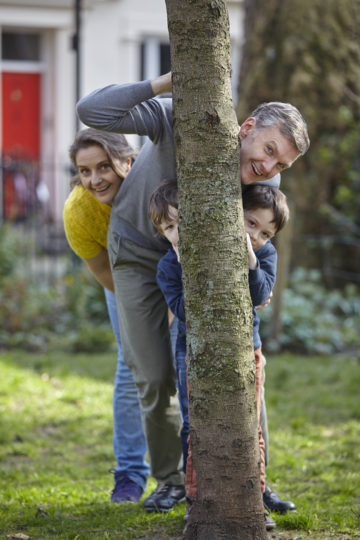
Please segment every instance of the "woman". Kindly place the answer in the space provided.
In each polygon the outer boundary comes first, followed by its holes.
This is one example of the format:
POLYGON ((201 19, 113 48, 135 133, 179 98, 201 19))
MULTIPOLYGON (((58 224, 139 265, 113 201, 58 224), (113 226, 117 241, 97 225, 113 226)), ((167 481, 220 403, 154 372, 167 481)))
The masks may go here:
POLYGON ((114 472, 115 486, 111 495, 111 501, 117 503, 128 501, 138 502, 144 490, 149 472, 149 466, 145 461, 146 444, 142 426, 137 390, 130 369, 124 364, 113 284, 107 249, 107 237, 112 201, 129 171, 137 153, 128 143, 124 135, 103 132, 90 128, 79 132, 70 148, 70 158, 78 173, 71 181, 72 190, 65 203, 64 212, 64 225, 67 239, 72 249, 85 263, 97 280, 104 288, 109 316, 118 346, 118 357, 113 396, 113 443, 114 453, 117 464, 114 472))

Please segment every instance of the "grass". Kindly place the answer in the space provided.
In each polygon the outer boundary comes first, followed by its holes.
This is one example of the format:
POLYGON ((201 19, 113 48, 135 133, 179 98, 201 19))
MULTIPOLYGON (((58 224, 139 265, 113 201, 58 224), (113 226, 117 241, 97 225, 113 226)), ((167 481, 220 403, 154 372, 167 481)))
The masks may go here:
MULTIPOLYGON (((113 477, 108 471, 114 464, 112 449, 112 384, 116 360, 114 354, 70 355, 55 353, 35 356, 17 351, 0 355, 0 538, 22 534, 34 539, 151 539, 156 540, 182 537, 184 503, 168 515, 146 514, 141 504, 120 506, 109 503, 109 492, 113 485, 113 477)), ((269 483, 282 495, 295 501, 299 510, 297 514, 274 516, 278 526, 275 538, 360 538, 360 437, 359 406, 360 368, 359 359, 349 356, 321 357, 282 356, 268 358, 266 387, 270 434, 270 462, 267 473, 269 483)), ((155 487, 154 479, 149 479, 146 495, 155 487)))

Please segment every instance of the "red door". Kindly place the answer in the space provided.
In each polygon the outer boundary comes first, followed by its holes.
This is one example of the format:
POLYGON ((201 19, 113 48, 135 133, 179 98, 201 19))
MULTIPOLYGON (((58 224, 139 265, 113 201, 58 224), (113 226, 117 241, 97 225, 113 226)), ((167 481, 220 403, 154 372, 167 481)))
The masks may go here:
POLYGON ((34 197, 34 173, 37 169, 40 153, 40 97, 41 77, 40 73, 24 73, 2 72, 2 127, 3 180, 4 218, 19 219, 25 218, 34 197))

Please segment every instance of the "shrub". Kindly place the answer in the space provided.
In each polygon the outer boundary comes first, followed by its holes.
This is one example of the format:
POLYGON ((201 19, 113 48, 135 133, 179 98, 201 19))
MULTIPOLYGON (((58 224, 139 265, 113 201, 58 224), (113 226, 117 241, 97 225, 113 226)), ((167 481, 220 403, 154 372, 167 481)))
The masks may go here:
POLYGON ((3 280, 0 289, 0 303, 2 307, 0 314, 0 343, 3 348, 22 348, 32 351, 39 350, 43 351, 53 347, 62 350, 96 352, 108 350, 112 346, 114 339, 107 314, 103 290, 84 272, 73 274, 67 274, 55 283, 40 285, 30 279, 16 276, 9 276, 3 280), (95 297, 97 302, 90 303, 95 297))
POLYGON ((329 354, 359 347, 360 339, 358 330, 360 326, 360 291, 352 284, 348 285, 342 290, 327 290, 322 284, 320 271, 314 270, 306 270, 300 268, 293 272, 288 287, 284 290, 282 310, 282 329, 279 339, 279 343, 272 343, 269 339, 269 322, 271 318, 271 305, 260 313, 261 319, 260 331, 266 348, 272 350, 279 348, 309 353, 322 353, 329 354))
MULTIPOLYGON (((29 269, 29 261, 26 254, 24 233, 10 227, 0 227, 0 347, 4 349, 13 348, 21 348, 32 351, 43 351, 54 347, 60 350, 95 352, 104 351, 113 346, 114 340, 107 312, 103 289, 83 265, 76 265, 70 255, 64 257, 63 271, 60 277, 53 276, 41 281, 29 269)), ((41 268, 41 256, 37 255, 38 268, 41 268)))
MULTIPOLYGON (((26 251, 27 238, 12 227, 1 227, 0 235, 0 348, 21 348, 32 351, 42 351, 52 348, 69 351, 99 352, 114 347, 114 340, 106 308, 103 289, 82 264, 76 264, 69 253, 65 260, 61 276, 39 282, 36 275, 30 275, 26 251)), ((320 271, 297 269, 292 275, 283 296, 282 317, 282 330, 278 342, 274 343, 269 338, 269 322, 272 315, 271 305, 260 311, 261 323, 260 330, 265 349, 270 352, 279 348, 310 353, 322 353, 329 354, 359 348, 360 308, 360 291, 353 285, 347 285, 344 290, 327 290, 322 284, 320 271)))
POLYGON ((19 257, 23 251, 22 246, 23 242, 21 237, 14 228, 7 224, 0 227, 0 282, 7 276, 13 274, 19 257))

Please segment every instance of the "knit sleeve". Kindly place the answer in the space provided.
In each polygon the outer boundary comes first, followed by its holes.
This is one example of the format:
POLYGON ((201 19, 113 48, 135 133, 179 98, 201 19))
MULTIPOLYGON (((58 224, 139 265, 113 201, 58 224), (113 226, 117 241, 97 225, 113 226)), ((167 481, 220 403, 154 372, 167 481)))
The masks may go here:
POLYGON ((117 133, 146 135, 155 143, 160 140, 165 132, 164 127, 172 124, 172 100, 168 98, 154 98, 150 80, 135 83, 118 85, 114 84, 94 91, 80 100, 77 105, 77 112, 80 119, 85 125, 98 129, 117 133))
POLYGON ((92 258, 98 255, 103 249, 107 247, 107 232, 109 223, 111 207, 107 208, 96 200, 95 198, 80 186, 76 186, 69 196, 65 203, 63 215, 65 232, 69 245, 78 256, 85 259, 92 258))

